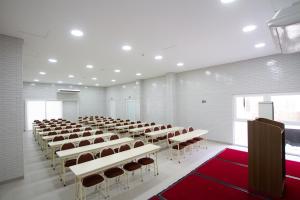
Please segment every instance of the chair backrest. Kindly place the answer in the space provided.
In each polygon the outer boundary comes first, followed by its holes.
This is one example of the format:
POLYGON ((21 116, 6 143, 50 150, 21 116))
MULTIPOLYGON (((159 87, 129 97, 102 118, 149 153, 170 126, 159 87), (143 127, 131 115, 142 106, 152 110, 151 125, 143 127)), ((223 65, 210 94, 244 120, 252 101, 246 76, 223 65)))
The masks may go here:
POLYGON ((105 149, 103 149, 100 154, 100 157, 104 157, 114 154, 114 153, 113 149, 109 148, 105 149))
POLYGON ((51 132, 50 133, 49 131, 48 136, 57 135, 57 132, 53 131, 51 132))
POLYGON ((104 139, 101 137, 97 138, 95 138, 93 143, 96 144, 96 143, 100 143, 104 142, 104 139))
POLYGON ((111 137, 110 135, 110 140, 115 140, 119 139, 119 136, 117 135, 112 135, 111 137))
POLYGON ((129 122, 131 120, 127 119, 126 122, 129 122))
POLYGON ((55 130, 62 130, 62 127, 56 127, 55 130))
POLYGON ((160 130, 159 127, 154 127, 154 131, 156 131, 160 130))
POLYGON ((43 131, 50 131, 52 129, 48 128, 44 128, 43 131))
POLYGON ((194 131, 193 127, 189 127, 188 131, 190 132, 194 131))
POLYGON ((65 150, 75 148, 75 144, 71 143, 66 143, 62 145, 60 149, 61 150, 65 150))
POLYGON ((144 146, 144 142, 142 141, 136 141, 134 144, 134 148, 141 147, 139 146, 144 146))
POLYGON ((130 122, 130 124, 135 124, 135 122, 130 122))
POLYGON ((120 126, 122 124, 118 123, 117 122, 116 126, 120 126))
POLYGON ((172 128, 172 126, 173 125, 169 124, 168 123, 167 128, 172 128))
POLYGON ((128 123, 124 123, 123 125, 128 125, 128 123))
POLYGON ((69 125, 70 126, 66 126, 67 129, 69 129, 73 127, 69 125))
POLYGON ((78 138, 79 137, 78 134, 70 134, 69 136, 69 140, 70 139, 78 138))
POLYGON ((51 124, 50 127, 56 127, 56 125, 55 124, 51 124))
POLYGON ((79 142, 79 148, 81 146, 85 146, 90 145, 90 141, 88 140, 84 140, 79 142))
POLYGON ((161 130, 166 129, 166 128, 163 124, 161 127, 161 130))
POLYGON ((119 151, 117 152, 121 152, 125 151, 130 150, 130 146, 127 144, 120 146, 119 151))
POLYGON ((55 142, 56 141, 60 141, 64 140, 64 137, 62 136, 55 136, 52 141, 55 142))
POLYGON ((175 131, 175 136, 181 135, 180 134, 180 132, 179 131, 175 131))
POLYGON ((82 127, 82 125, 76 125, 76 128, 78 128, 82 127))
POLYGON ((92 128, 91 127, 87 127, 86 129, 85 127, 85 131, 92 130, 92 128))
POLYGON ((62 129, 61 134, 65 134, 70 132, 67 130, 63 130, 62 129))
POLYGON ((76 123, 71 123, 71 125, 76 125, 76 123))
POLYGON ((75 130, 74 128, 72 132, 80 132, 80 129, 76 128, 75 130))
POLYGON ((151 122, 150 126, 151 124, 151 126, 156 124, 154 123, 156 122, 151 122))
POLYGON ((99 130, 95 132, 95 135, 102 134, 103 134, 103 131, 99 130))
POLYGON ((145 128, 145 133, 151 132, 151 130, 147 128, 146 130, 145 128))
POLYGON ((94 158, 93 154, 89 153, 82 153, 84 154, 80 154, 77 159, 77 164, 83 163, 89 161, 93 160, 94 158))
POLYGON ((129 129, 133 129, 135 127, 133 126, 129 126, 128 130, 129 129))
POLYGON ((143 126, 144 125, 140 124, 136 127, 140 128, 143 127, 143 126))
POLYGON ((91 133, 88 131, 83 133, 83 137, 90 136, 91 136, 91 133))
POLYGON ((141 121, 137 121, 137 123, 141 123, 141 121))
POLYGON ((184 129, 182 130, 182 134, 184 134, 188 132, 186 131, 188 130, 184 129))
POLYGON ((147 123, 143 126, 148 127, 150 125, 147 123))

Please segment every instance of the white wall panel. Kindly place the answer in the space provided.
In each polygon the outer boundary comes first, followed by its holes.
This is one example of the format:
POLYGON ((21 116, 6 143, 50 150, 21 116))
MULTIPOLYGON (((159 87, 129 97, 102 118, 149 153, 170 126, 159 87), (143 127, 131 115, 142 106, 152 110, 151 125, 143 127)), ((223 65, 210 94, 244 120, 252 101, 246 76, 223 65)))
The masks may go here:
POLYGON ((22 93, 22 52, 23 40, 3 35, 0 35, 0 138, 0 182, 24 176, 23 155, 23 141, 24 119, 24 107, 22 93))
POLYGON ((56 100, 69 101, 67 100, 77 101, 79 105, 79 116, 90 115, 105 115, 105 89, 98 87, 89 87, 85 88, 84 86, 72 86, 72 89, 80 89, 80 93, 76 94, 58 94, 56 89, 62 88, 66 88, 70 89, 70 85, 55 85, 51 84, 33 83, 24 83, 24 98, 32 100, 56 100))

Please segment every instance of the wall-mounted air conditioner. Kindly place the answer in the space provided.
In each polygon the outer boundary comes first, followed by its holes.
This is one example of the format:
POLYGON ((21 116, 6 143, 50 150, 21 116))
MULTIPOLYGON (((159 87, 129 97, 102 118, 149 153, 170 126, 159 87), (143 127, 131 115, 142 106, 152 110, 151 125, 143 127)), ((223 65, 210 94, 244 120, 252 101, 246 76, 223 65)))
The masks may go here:
POLYGON ((270 21, 268 21, 268 25, 271 31, 273 37, 277 46, 280 48, 282 53, 290 53, 299 52, 300 50, 300 1, 295 2, 297 3, 292 4, 292 6, 285 8, 282 9, 276 12, 276 13, 270 21))
POLYGON ((58 91, 56 92, 61 93, 78 93, 81 91, 77 89, 58 89, 58 91))

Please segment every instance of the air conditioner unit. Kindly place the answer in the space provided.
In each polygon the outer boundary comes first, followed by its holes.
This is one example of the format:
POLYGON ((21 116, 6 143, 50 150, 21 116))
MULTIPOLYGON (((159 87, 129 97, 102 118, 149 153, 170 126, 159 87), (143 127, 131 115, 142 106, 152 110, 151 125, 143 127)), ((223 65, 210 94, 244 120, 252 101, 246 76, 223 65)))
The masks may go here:
POLYGON ((81 91, 77 89, 58 89, 58 91, 56 92, 61 93, 78 93, 81 91))
POLYGON ((271 31, 273 37, 277 46, 280 48, 282 53, 290 53, 299 52, 300 50, 300 1, 297 1, 289 7, 285 8, 282 9, 276 12, 276 13, 270 21, 268 21, 268 25, 271 31))

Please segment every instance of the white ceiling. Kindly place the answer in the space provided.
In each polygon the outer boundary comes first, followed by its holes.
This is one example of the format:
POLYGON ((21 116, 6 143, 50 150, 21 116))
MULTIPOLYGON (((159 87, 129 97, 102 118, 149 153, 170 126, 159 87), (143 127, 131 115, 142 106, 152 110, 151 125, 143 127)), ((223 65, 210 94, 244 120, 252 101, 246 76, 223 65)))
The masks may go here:
POLYGON ((102 86, 124 83, 136 80, 163 75, 169 72, 177 72, 274 54, 279 52, 274 45, 266 21, 272 17, 277 6, 285 0, 276 0, 276 4, 270 0, 237 0, 231 4, 221 4, 219 0, 0 0, 0 33, 13 36, 24 38, 23 63, 24 67, 23 74, 24 81, 32 81, 37 78, 42 82, 55 83, 60 80, 74 85, 81 81, 84 85, 94 85, 98 83, 102 86), (68 33, 74 28, 82 29, 85 35, 81 38, 75 38, 68 33), (248 24, 257 24, 257 29, 253 32, 245 34, 241 29, 248 24), (123 52, 121 46, 125 44, 130 44, 133 48, 131 52, 123 52), (260 49, 254 49, 254 43, 265 42, 266 46, 260 49), (159 53, 165 57, 162 61, 157 61, 152 58, 159 53), (51 57, 57 58, 58 64, 49 64, 47 60, 51 57), (176 62, 185 62, 185 67, 177 67, 176 62), (87 64, 93 64, 95 69, 85 69, 87 64), (122 73, 114 73, 113 69, 120 69, 122 73), (40 70, 46 72, 45 76, 39 75, 40 70), (137 72, 143 73, 141 77, 135 76, 137 72), (73 74, 75 78, 69 79, 68 74, 73 74), (98 77, 97 81, 90 80, 93 77, 98 77), (112 83, 113 78, 116 82, 112 83))

